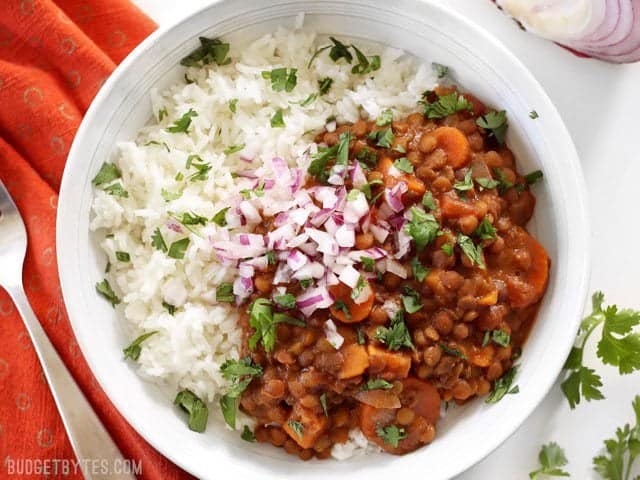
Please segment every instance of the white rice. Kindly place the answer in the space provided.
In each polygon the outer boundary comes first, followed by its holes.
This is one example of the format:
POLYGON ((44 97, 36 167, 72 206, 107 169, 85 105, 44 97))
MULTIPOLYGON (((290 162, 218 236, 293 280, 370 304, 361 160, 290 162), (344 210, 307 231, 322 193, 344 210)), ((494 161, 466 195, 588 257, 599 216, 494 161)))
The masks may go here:
MULTIPOLYGON (((145 341, 137 365, 139 374, 146 379, 165 386, 173 393, 188 388, 210 404, 210 410, 217 411, 217 400, 228 386, 218 370, 226 358, 238 358, 241 339, 236 310, 228 304, 217 304, 215 298, 216 284, 236 278, 235 269, 218 264, 208 238, 221 228, 211 222, 198 233, 176 233, 164 228, 170 213, 192 212, 209 218, 239 196, 240 190, 250 187, 245 179, 233 178, 231 173, 244 169, 257 169, 261 175, 272 174, 270 160, 276 155, 306 170, 309 160, 305 152, 315 152, 314 133, 324 128, 328 118, 335 117, 338 123, 374 118, 390 107, 396 119, 416 110, 416 101, 424 90, 433 88, 435 80, 431 70, 399 50, 357 43, 368 55, 381 55, 381 68, 369 75, 355 75, 344 61, 335 64, 326 54, 317 57, 311 70, 306 67, 314 51, 328 41, 308 31, 289 31, 282 29, 244 46, 231 44, 230 65, 186 69, 187 76, 195 83, 179 82, 163 92, 152 91, 150 95, 154 117, 151 124, 141 129, 136 140, 120 143, 112 160, 122 172, 122 181, 129 198, 116 197, 96 188, 91 228, 109 235, 100 243, 111 265, 107 278, 122 302, 121 308, 125 329, 131 340, 152 329, 159 332, 145 341), (275 92, 260 73, 277 67, 297 68, 297 85, 292 92, 275 92), (156 228, 161 228, 167 245, 189 234, 190 244, 183 260, 175 260, 152 246, 151 237, 156 228), (186 175, 185 164, 189 154, 197 154, 213 167, 207 180, 199 182, 176 181, 179 171, 186 175), (191 108, 198 112, 187 134, 166 132, 166 128, 191 108), (306 108, 296 104, 318 91, 318 81, 326 77, 334 79, 331 90, 306 108), (277 108, 284 109, 285 128, 271 128, 270 120, 277 108), (177 192, 184 185, 181 198, 166 203, 160 191, 177 192), (241 152, 229 155, 222 153, 228 146, 246 144, 241 152), (131 263, 117 261, 116 251, 129 252, 131 263), (176 306, 175 315, 171 316, 163 306, 163 302, 176 306), (229 101, 238 98, 236 114, 230 112, 229 101), (159 114, 164 108, 169 114, 160 121, 159 114), (240 157, 252 158, 254 163, 245 163, 240 157), (150 141, 161 143, 144 146, 150 141)), ((347 444, 334 446, 333 455, 339 460, 374 450, 360 431, 353 431, 347 444)))

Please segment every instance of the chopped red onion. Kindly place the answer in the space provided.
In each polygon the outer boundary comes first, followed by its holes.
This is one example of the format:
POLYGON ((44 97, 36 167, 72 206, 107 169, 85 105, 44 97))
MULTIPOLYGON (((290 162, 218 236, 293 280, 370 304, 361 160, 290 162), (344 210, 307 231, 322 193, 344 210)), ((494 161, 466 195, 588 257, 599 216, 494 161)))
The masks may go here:
POLYGON ((404 257, 408 253, 410 249, 411 237, 407 233, 404 228, 402 228, 394 233, 394 241, 396 249, 394 256, 396 259, 400 259, 404 257))
POLYGON ((355 288, 357 284, 360 277, 360 273, 352 266, 349 265, 344 267, 338 277, 341 282, 345 284, 351 288, 355 288))
POLYGON ((372 224, 369 228, 370 231, 373 235, 377 242, 383 244, 389 234, 389 231, 379 225, 372 224))
POLYGON ((315 288, 310 288, 304 291, 301 295, 297 297, 296 304, 305 317, 309 317, 316 309, 329 308, 334 303, 333 299, 325 287, 317 287, 315 288))
POLYGON ((353 199, 347 200, 344 209, 344 218, 345 222, 353 223, 357 223, 361 218, 369 212, 369 205, 366 198, 362 192, 357 191, 357 196, 353 199))
POLYGON ((355 232, 353 226, 348 224, 346 224, 337 228, 335 233, 335 237, 337 244, 341 247, 353 247, 355 244, 355 232))
POLYGON ((301 269, 309 261, 308 257, 299 251, 294 249, 288 254, 287 259, 287 263, 291 270, 295 272, 301 269))
POLYGON ((350 177, 353 187, 359 189, 367 183, 367 178, 359 162, 355 161, 350 169, 350 177))
POLYGON ((251 202, 245 200, 241 202, 239 207, 241 212, 249 223, 258 223, 263 220, 259 212, 251 202))
POLYGON ((291 279, 292 271, 286 263, 279 263, 274 274, 273 284, 277 284, 288 283, 291 279))
POLYGON ((287 164, 285 160, 280 157, 273 157, 271 161, 273 171, 277 178, 283 177, 289 173, 289 169, 287 164))
POLYGON ((326 253, 334 255, 338 255, 338 246, 334 239, 326 232, 322 231, 312 228, 306 228, 305 231, 313 241, 315 241, 318 245, 318 252, 326 253))
POLYGON ((386 258, 386 271, 394 274, 406 280, 407 276, 407 272, 405 268, 402 264, 395 260, 391 258, 386 258))
POLYGON ((406 182, 402 181, 396 184, 392 189, 385 188, 384 193, 384 197, 385 201, 394 212, 399 212, 403 210, 404 206, 402 202, 402 195, 406 192, 408 188, 406 182))
POLYGON ((177 223, 172 220, 168 220, 166 223, 166 226, 168 229, 177 233, 183 233, 182 227, 177 223))
POLYGON ((344 337, 337 332, 337 328, 334 322, 330 319, 325 322, 324 329, 325 336, 328 342, 337 350, 343 345, 344 341, 344 337))
POLYGON ((319 262, 312 262, 305 265, 298 270, 293 273, 293 278, 298 280, 302 280, 310 278, 318 279, 323 277, 326 270, 323 264, 319 262))
POLYGON ((348 254, 349 258, 354 260, 360 262, 362 257, 366 257, 378 260, 386 257, 388 253, 384 249, 377 247, 373 247, 363 250, 353 250, 348 254))

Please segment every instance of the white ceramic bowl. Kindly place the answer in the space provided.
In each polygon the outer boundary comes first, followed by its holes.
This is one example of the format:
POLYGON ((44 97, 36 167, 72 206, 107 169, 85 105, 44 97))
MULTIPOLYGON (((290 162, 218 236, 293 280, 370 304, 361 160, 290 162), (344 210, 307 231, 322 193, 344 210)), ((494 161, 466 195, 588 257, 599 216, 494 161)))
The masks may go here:
POLYGON ((330 475, 348 475, 351 480, 421 475, 431 480, 450 478, 476 463, 512 434, 541 401, 558 375, 574 338, 585 299, 589 266, 588 244, 589 232, 582 173, 572 141, 554 106, 529 72, 502 44, 476 25, 432 1, 406 0, 383 2, 376 0, 321 1, 305 0, 220 0, 171 28, 156 32, 128 57, 106 83, 91 106, 79 130, 69 156, 61 190, 57 228, 58 263, 66 305, 80 347, 102 388, 131 425, 153 446, 183 468, 201 478, 219 478, 222 473, 237 478, 326 478, 330 475), (183 414, 177 411, 165 393, 139 379, 130 365, 122 360, 122 345, 127 344, 113 309, 96 295, 93 285, 103 277, 104 260, 88 227, 92 191, 91 180, 103 162, 110 158, 116 141, 134 138, 135 132, 151 118, 149 88, 167 86, 182 76, 179 60, 196 46, 198 36, 223 36, 231 41, 253 39, 281 25, 293 27, 296 14, 305 12, 305 26, 322 33, 365 38, 402 49, 421 58, 452 66, 459 83, 489 104, 508 110, 510 127, 508 141, 517 156, 522 172, 540 168, 545 174, 544 182, 534 188, 539 202, 531 226, 552 257, 551 281, 536 324, 525 348, 517 381, 521 391, 491 406, 478 401, 455 411, 440 423, 437 439, 432 445, 405 456, 377 455, 345 461, 302 462, 264 444, 249 444, 213 421, 204 435, 187 430, 183 414), (540 117, 533 121, 527 114, 535 108, 540 117))

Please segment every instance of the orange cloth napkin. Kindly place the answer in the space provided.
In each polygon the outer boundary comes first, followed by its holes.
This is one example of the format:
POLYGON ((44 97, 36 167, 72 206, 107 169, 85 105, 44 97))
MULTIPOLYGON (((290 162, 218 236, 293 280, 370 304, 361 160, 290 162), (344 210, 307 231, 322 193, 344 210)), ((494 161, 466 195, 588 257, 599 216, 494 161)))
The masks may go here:
MULTIPOLYGON (((125 457, 142 461, 142 479, 176 479, 191 478, 149 446, 122 418, 97 384, 80 352, 67 318, 58 281, 55 247, 55 220, 59 186, 69 148, 84 113, 104 81, 117 65, 135 46, 155 29, 154 23, 126 0, 0 0, 0 177, 14 199, 27 225, 29 244, 23 277, 26 291, 35 312, 54 345, 125 457)), ((0 288, 0 479, 9 478, 7 459, 75 459, 74 455, 27 333, 9 297, 0 288)), ((51 478, 82 479, 80 474, 50 474, 22 475, 18 478, 51 478)))

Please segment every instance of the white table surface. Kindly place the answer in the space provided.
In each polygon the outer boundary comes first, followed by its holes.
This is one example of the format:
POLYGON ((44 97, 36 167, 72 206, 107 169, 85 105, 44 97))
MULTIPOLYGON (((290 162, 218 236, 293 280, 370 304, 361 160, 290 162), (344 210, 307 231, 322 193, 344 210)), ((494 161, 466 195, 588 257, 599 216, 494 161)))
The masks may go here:
MULTIPOLYGON (((543 86, 560 112, 572 135, 580 156, 587 182, 593 230, 591 239, 593 260, 591 290, 603 290, 608 302, 628 307, 640 308, 640 283, 635 279, 640 270, 640 256, 635 245, 640 237, 640 217, 634 207, 638 204, 640 172, 640 123, 637 119, 640 109, 640 63, 632 65, 613 65, 589 59, 579 58, 551 43, 521 31, 514 22, 497 10, 489 0, 439 0, 484 27, 505 43, 524 63, 543 86)), ((570 463, 567 467, 575 480, 599 479, 592 469, 592 457, 599 453, 604 439, 612 436, 616 426, 633 420, 631 401, 634 395, 640 394, 640 383, 637 374, 620 377, 615 369, 603 366, 595 356, 595 342, 593 338, 585 354, 585 361, 603 376, 605 400, 583 404, 571 411, 560 390, 558 382, 543 402, 518 431, 493 454, 458 478, 462 480, 494 479, 507 480, 525 479, 536 465, 539 446, 553 440, 564 448, 570 463)), ((177 2, 162 0, 132 0, 162 26, 171 25, 212 0, 181 0, 177 2)))

